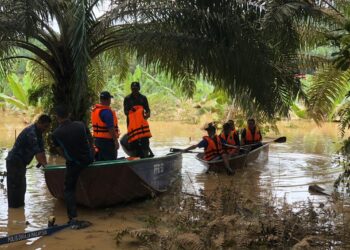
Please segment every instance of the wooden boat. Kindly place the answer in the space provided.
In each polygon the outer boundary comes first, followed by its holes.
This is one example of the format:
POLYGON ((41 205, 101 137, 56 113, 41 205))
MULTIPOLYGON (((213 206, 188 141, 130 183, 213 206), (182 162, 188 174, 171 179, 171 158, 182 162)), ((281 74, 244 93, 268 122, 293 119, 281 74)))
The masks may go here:
MULTIPOLYGON (((133 160, 123 159, 111 161, 105 161, 95 162, 91 165, 82 171, 78 181, 76 195, 78 204, 93 208, 98 207, 104 207, 114 205, 118 203, 127 202, 139 198, 152 196, 166 191, 170 186, 176 177, 180 175, 180 171, 182 164, 182 157, 181 153, 171 153, 161 157, 133 160)), ((64 181, 65 165, 55 166, 49 166, 44 169, 46 183, 50 192, 55 198, 64 199, 64 181)))
MULTIPOLYGON (((249 164, 261 161, 266 161, 268 156, 269 147, 269 143, 263 143, 263 145, 246 153, 241 153, 237 155, 233 156, 229 159, 231 169, 236 169, 242 167, 243 167, 249 164)), ((224 172, 226 171, 223 160, 217 160, 207 161, 203 159, 204 153, 200 153, 196 155, 196 159, 200 161, 204 166, 208 167, 209 172, 210 171, 217 172, 224 172)))

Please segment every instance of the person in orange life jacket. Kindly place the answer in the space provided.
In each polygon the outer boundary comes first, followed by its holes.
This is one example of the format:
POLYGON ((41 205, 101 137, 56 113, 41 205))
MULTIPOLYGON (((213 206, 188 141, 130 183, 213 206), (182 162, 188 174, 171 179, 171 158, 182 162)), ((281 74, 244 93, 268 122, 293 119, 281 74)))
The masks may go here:
POLYGON ((131 89, 132 93, 124 98, 124 112, 127 117, 128 137, 128 142, 132 150, 136 152, 136 156, 142 158, 152 157, 153 155, 150 149, 149 144, 149 138, 152 136, 150 132, 149 126, 147 120, 150 116, 151 111, 150 110, 147 98, 140 93, 140 82, 131 82, 131 89))
POLYGON ((95 157, 97 161, 114 160, 117 158, 117 151, 119 148, 119 144, 118 140, 119 136, 118 120, 117 119, 116 112, 110 108, 111 100, 113 97, 108 91, 104 91, 100 93, 100 104, 96 104, 93 109, 91 114, 91 118, 93 131, 94 142, 98 152, 95 157))
POLYGON ((228 145, 237 146, 238 146, 237 148, 232 148, 223 146, 224 150, 230 155, 237 154, 239 153, 239 142, 238 136, 232 131, 232 127, 229 123, 225 123, 223 126, 223 131, 220 135, 220 136, 228 145))
POLYGON ((229 174, 234 174, 234 170, 231 169, 228 156, 223 149, 222 143, 223 144, 228 144, 225 140, 220 137, 216 135, 216 127, 211 123, 209 123, 205 129, 207 131, 208 135, 209 136, 204 136, 202 140, 197 144, 184 149, 184 151, 192 150, 198 147, 199 148, 204 148, 204 159, 208 161, 215 160, 223 159, 226 168, 229 174))
POLYGON ((238 145, 240 145, 239 134, 235 127, 235 124, 233 120, 228 120, 227 123, 231 126, 231 130, 234 132, 235 138, 236 141, 238 145))
POLYGON ((262 136, 260 131, 257 127, 254 119, 250 118, 247 123, 248 123, 248 127, 243 130, 241 136, 241 144, 243 145, 247 145, 254 144, 252 147, 252 149, 254 149, 261 146, 262 144, 262 136))

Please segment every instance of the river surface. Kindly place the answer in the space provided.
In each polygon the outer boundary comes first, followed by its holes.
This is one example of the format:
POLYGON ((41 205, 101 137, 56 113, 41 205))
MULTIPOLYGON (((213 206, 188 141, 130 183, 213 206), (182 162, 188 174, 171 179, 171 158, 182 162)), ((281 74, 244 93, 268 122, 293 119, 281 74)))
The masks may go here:
MULTIPOLYGON (((326 202, 328 197, 319 195, 313 195, 308 192, 308 185, 313 184, 318 184, 326 189, 330 194, 333 190, 333 182, 343 170, 332 162, 340 140, 336 123, 327 123, 320 127, 309 121, 285 121, 278 124, 280 135, 271 134, 267 135, 272 138, 282 135, 287 136, 287 143, 281 144, 271 144, 268 161, 264 164, 238 170, 235 176, 218 175, 205 173, 205 168, 195 159, 193 154, 184 154, 182 170, 182 192, 196 194, 203 190, 209 192, 213 191, 219 184, 234 181, 245 192, 252 197, 272 195, 278 199, 284 199, 290 203, 305 201, 309 199, 315 203, 326 202)), ((87 229, 78 231, 64 230, 52 236, 33 239, 4 246, 0 246, 0 249, 117 249, 114 238, 114 231, 127 227, 138 227, 145 218, 157 212, 157 204, 153 199, 107 209, 97 209, 93 210, 79 207, 79 216, 92 222, 93 226, 87 229)), ((49 215, 55 215, 58 224, 67 222, 64 203, 53 198, 47 189, 42 171, 34 167, 27 170, 27 190, 24 209, 7 209, 6 185, 0 186, 0 237, 16 233, 40 229, 46 226, 49 215)), ((199 141, 203 133, 198 125, 190 125, 173 122, 150 122, 153 135, 151 143, 154 154, 159 155, 167 153, 170 147, 184 148, 199 141)), ((0 155, 0 172, 5 170, 6 149, 12 147, 15 137, 28 122, 19 115, 2 114, 2 121, 0 125, 0 147, 4 149, 0 155)), ((120 152, 120 157, 124 154, 120 152)), ((346 205, 349 200, 345 200, 346 205)))

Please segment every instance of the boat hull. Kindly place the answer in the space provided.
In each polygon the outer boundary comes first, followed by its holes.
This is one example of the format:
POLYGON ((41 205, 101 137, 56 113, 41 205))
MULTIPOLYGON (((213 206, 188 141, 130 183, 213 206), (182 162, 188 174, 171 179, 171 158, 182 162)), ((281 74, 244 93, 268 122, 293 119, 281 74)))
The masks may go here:
MULTIPOLYGON (((172 183, 180 173, 182 162, 182 157, 180 153, 174 153, 163 157, 143 159, 130 161, 126 160, 106 161, 96 162, 82 171, 77 184, 76 196, 78 204, 93 208, 98 207, 106 207, 140 198, 149 197, 167 191, 172 183)), ((50 166, 45 169, 45 177, 46 183, 51 194, 58 199, 64 199, 64 182, 65 166, 50 166)))
MULTIPOLYGON (((254 163, 266 161, 268 158, 269 147, 269 143, 265 143, 260 147, 253 150, 248 153, 245 153, 234 156, 229 159, 231 169, 235 169, 240 168, 254 163)), ((203 153, 199 153, 196 157, 202 164, 208 168, 208 171, 219 172, 224 172, 226 171, 225 166, 223 160, 221 160, 207 161, 203 160, 203 153)))

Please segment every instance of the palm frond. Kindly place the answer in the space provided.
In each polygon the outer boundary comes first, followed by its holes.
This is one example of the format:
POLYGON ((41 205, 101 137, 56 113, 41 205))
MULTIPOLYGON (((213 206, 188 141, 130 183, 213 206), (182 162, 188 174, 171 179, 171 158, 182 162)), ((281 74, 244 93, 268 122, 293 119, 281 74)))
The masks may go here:
POLYGON ((339 127, 342 138, 343 137, 345 133, 345 130, 350 128, 350 101, 347 99, 341 106, 339 109, 337 114, 340 116, 340 123, 339 127))
POLYGON ((312 78, 312 84, 307 94, 308 96, 308 104, 309 102, 308 111, 309 115, 318 123, 327 119, 329 114, 331 114, 335 106, 336 100, 340 98, 344 98, 350 86, 349 84, 350 76, 350 70, 344 71, 340 71, 331 66, 329 66, 318 70, 317 74, 312 78))

